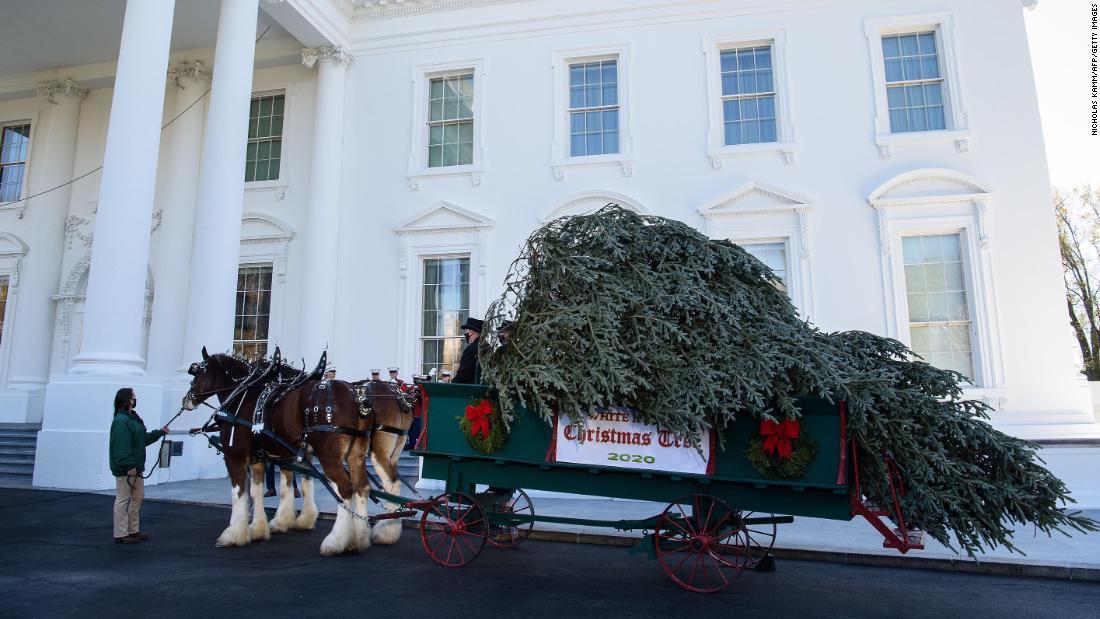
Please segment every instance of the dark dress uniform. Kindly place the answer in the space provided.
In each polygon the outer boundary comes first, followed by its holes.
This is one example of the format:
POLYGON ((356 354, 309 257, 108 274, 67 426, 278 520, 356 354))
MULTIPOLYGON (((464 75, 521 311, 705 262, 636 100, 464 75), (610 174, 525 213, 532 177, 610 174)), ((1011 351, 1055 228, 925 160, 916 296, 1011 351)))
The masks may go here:
MULTIPOLYGON (((451 382, 455 384, 475 384, 479 378, 478 355, 479 340, 475 340, 467 344, 463 351, 461 356, 459 366, 451 382)), ((483 326, 483 321, 473 318, 467 318, 466 322, 462 325, 461 329, 471 330, 477 332, 480 336, 483 326)))

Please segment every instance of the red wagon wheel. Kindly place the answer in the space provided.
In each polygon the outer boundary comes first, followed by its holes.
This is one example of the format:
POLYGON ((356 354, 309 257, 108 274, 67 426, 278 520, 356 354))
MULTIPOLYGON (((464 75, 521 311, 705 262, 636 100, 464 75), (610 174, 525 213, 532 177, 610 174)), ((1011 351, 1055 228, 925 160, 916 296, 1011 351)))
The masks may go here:
MULTIPOLYGON (((492 526, 488 542, 491 546, 503 548, 514 548, 529 537, 534 525, 533 521, 515 526, 511 526, 504 524, 492 526)), ((521 489, 515 489, 511 497, 498 505, 497 511, 506 514, 515 514, 527 516, 534 516, 534 509, 529 496, 521 489)))
POLYGON ((671 503, 658 519, 654 537, 656 555, 667 576, 682 588, 696 592, 711 593, 723 590, 739 577, 745 565, 744 550, 747 544, 738 514, 723 501, 708 495, 689 495, 671 503))
POLYGON ((485 545, 489 529, 485 511, 477 501, 464 493, 452 492, 436 497, 424 511, 420 525, 420 533, 423 546, 434 562, 447 567, 458 567, 468 564, 478 556, 485 545))
POLYGON ((744 556, 746 569, 755 567, 770 554, 777 535, 777 524, 773 522, 753 522, 757 521, 774 520, 774 514, 766 514, 754 512, 741 512, 740 520, 746 545, 741 551, 744 556))

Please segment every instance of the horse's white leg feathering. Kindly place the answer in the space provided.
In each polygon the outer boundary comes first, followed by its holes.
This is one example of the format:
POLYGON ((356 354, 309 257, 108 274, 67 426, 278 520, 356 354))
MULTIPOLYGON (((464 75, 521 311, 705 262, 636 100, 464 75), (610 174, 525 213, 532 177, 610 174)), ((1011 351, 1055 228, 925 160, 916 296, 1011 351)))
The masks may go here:
POLYGON ((216 545, 220 547, 241 546, 248 544, 250 540, 248 524, 248 495, 243 492, 241 486, 233 486, 231 490, 232 507, 230 523, 217 540, 216 545))
POLYGON ((291 526, 295 524, 294 507, 294 498, 293 498, 291 481, 293 473, 290 471, 280 469, 280 477, 279 504, 276 512, 270 524, 271 532, 276 533, 285 533, 291 526))
POLYGON ((313 530, 318 516, 318 509, 315 501, 314 492, 314 482, 312 478, 307 476, 303 476, 300 487, 303 498, 303 506, 294 523, 294 528, 298 530, 313 530))

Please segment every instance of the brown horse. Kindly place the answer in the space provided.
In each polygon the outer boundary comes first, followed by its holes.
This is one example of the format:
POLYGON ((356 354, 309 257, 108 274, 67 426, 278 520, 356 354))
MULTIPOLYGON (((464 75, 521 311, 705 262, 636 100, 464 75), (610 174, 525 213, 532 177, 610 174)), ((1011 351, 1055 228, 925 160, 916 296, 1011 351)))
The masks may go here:
MULTIPOLYGON (((335 525, 320 547, 323 555, 333 555, 368 548, 371 543, 392 544, 400 538, 401 522, 387 519, 372 529, 366 519, 370 489, 364 459, 369 454, 387 492, 397 494, 400 489, 397 462, 412 416, 402 410, 395 393, 384 382, 369 383, 364 392, 366 405, 362 409, 357 401, 356 387, 341 380, 309 380, 286 393, 264 412, 263 427, 279 439, 251 436, 250 425, 261 386, 251 387, 235 415, 245 423, 222 422, 220 429, 223 446, 235 430, 236 437, 246 434, 272 458, 283 461, 300 456, 305 462, 317 457, 328 487, 343 507, 337 511, 335 525)), ((220 386, 222 390, 244 371, 222 361, 233 357, 222 355, 207 356, 204 349, 204 363, 197 366, 192 388, 184 402, 185 407, 198 405, 200 395, 220 386)), ((270 529, 279 533, 290 527, 311 528, 317 516, 310 491, 302 513, 291 525, 293 506, 289 486, 291 472, 284 471, 281 482, 280 504, 270 529)), ((252 500, 262 506, 262 485, 255 480, 262 478, 264 463, 252 464, 252 500)), ((244 522, 247 511, 242 485, 230 469, 231 482, 234 488, 234 511, 240 498, 242 506, 240 522, 244 522)), ((266 518, 261 508, 254 511, 251 539, 266 531, 266 518)), ((249 441, 244 461, 252 456, 253 446, 249 441)), ((227 470, 231 468, 230 452, 226 451, 227 470)), ((303 484, 303 491, 310 487, 308 477, 303 484)), ((229 534, 232 541, 238 540, 240 535, 229 534)), ((232 517, 227 533, 234 529, 232 517)))
MULTIPOLYGON (((252 541, 270 539, 270 532, 282 533, 289 529, 310 530, 314 528, 318 513, 313 494, 312 479, 307 477, 302 482, 303 508, 295 518, 292 494, 289 490, 292 471, 282 470, 279 507, 269 527, 263 504, 263 480, 266 467, 263 461, 253 462, 253 435, 249 428, 215 419, 214 424, 219 433, 220 447, 230 481, 232 511, 229 525, 215 542, 218 547, 242 546, 252 541), (255 507, 249 524, 249 494, 255 507)), ((209 355, 204 347, 202 351, 203 361, 192 365, 190 371, 194 377, 189 390, 182 400, 185 410, 194 410, 211 396, 216 396, 225 411, 250 420, 263 384, 239 392, 233 402, 227 402, 227 398, 250 376, 254 368, 244 361, 227 354, 209 355)), ((291 368, 278 368, 281 373, 290 374, 291 368)))

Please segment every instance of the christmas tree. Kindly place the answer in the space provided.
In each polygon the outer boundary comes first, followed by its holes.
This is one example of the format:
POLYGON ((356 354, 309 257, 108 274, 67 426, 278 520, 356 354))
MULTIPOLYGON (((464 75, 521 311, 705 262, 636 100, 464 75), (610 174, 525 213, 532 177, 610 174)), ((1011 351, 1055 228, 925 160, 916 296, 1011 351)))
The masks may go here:
POLYGON ((506 420, 520 404, 538 411, 549 421, 552 410, 580 420, 591 407, 624 406, 634 409, 639 419, 685 436, 695 436, 708 427, 721 431, 738 416, 750 415, 774 421, 797 418, 796 396, 814 396, 847 403, 849 431, 859 452, 864 495, 878 505, 890 504, 883 453, 895 463, 907 483, 902 509, 911 526, 924 530, 943 544, 972 553, 1000 545, 1013 549, 1010 539, 1012 523, 1033 523, 1042 531, 1096 530, 1096 522, 1058 508, 1071 500, 1064 484, 1037 462, 1036 446, 994 430, 987 422, 989 406, 963 397, 964 376, 923 363, 901 342, 862 332, 824 333, 801 319, 770 269, 734 243, 707 238, 682 222, 637 214, 611 204, 592 215, 561 218, 533 232, 510 270, 502 297, 489 307, 481 350, 484 381, 496 388, 506 420), (508 345, 498 350, 501 324, 507 320, 508 345))

